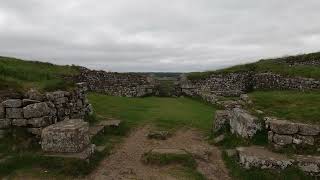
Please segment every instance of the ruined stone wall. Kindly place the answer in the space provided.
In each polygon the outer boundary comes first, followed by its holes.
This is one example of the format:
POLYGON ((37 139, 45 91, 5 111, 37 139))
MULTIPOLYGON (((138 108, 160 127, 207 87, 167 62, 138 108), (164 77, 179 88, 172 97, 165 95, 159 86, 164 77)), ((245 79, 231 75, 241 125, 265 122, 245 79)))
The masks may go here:
POLYGON ((289 121, 266 117, 268 118, 265 118, 266 122, 266 128, 268 131, 268 142, 276 146, 277 148, 282 147, 289 145, 293 145, 297 147, 302 146, 302 147, 309 146, 316 146, 316 148, 320 148, 320 126, 318 125, 312 124, 294 123, 289 121))
POLYGON ((320 89, 320 80, 309 78, 291 77, 287 77, 282 75, 270 73, 256 73, 248 72, 246 73, 238 73, 220 74, 216 74, 212 75, 208 78, 199 80, 192 80, 194 81, 187 80, 181 83, 182 92, 186 95, 191 96, 201 96, 201 93, 204 92, 214 94, 220 96, 238 96, 249 91, 253 89, 264 89, 287 90, 311 90, 320 89))
POLYGON ((74 77, 74 80, 78 82, 86 82, 90 91, 100 92, 105 94, 117 96, 136 97, 140 97, 148 95, 153 93, 154 85, 154 80, 147 75, 135 73, 122 73, 110 72, 90 70, 83 67, 79 76, 74 77))
POLYGON ((62 120, 72 118, 84 118, 86 114, 90 113, 92 109, 91 105, 89 104, 85 94, 86 88, 84 84, 78 83, 78 88, 70 92, 66 91, 60 91, 50 92, 42 94, 37 91, 33 90, 28 91, 23 98, 15 99, 8 99, 0 103, 0 129, 1 133, 2 133, 16 127, 26 128, 30 133, 40 136, 43 128, 50 125, 62 120))

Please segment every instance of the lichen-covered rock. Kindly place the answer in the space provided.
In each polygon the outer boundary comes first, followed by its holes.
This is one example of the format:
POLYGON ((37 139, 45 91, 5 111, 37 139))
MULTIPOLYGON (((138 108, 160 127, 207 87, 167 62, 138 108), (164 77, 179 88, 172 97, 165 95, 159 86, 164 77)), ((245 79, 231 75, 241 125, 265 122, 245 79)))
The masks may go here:
POLYGON ((283 135, 275 134, 273 137, 273 142, 277 144, 282 146, 285 145, 292 144, 293 142, 293 137, 289 135, 283 135))
POLYGON ((311 145, 311 146, 315 144, 315 140, 313 136, 307 136, 297 135, 293 137, 293 143, 298 144, 300 144, 311 145))
POLYGON ((225 110, 217 110, 215 114, 214 120, 213 123, 213 133, 216 133, 222 130, 226 127, 229 122, 230 114, 230 112, 225 110))
POLYGON ((320 156, 309 156, 297 155, 296 157, 298 164, 299 168, 303 171, 311 174, 316 176, 320 175, 320 156))
POLYGON ((33 127, 38 127, 36 128, 43 127, 47 126, 53 123, 52 121, 52 117, 48 116, 44 116, 44 117, 37 118, 33 118, 29 119, 27 123, 33 127))
POLYGON ((3 106, 9 108, 18 108, 22 106, 22 101, 19 99, 9 99, 7 100, 2 102, 3 106))
POLYGON ((231 111, 230 115, 230 119, 229 124, 230 122, 230 129, 232 133, 237 133, 235 134, 239 135, 244 138, 252 138, 257 132, 258 131, 262 129, 262 125, 260 121, 259 121, 257 117, 251 115, 246 111, 242 109, 236 108, 235 108, 231 111))
POLYGON ((46 116, 50 113, 50 109, 47 104, 48 103, 42 102, 41 103, 37 103, 29 105, 23 108, 23 113, 25 118, 35 118, 39 117, 46 116))
POLYGON ((23 117, 23 109, 21 108, 6 108, 6 118, 15 119, 22 119, 23 117))
POLYGON ((72 119, 70 120, 65 120, 49 126, 42 130, 41 141, 41 146, 43 151, 48 152, 60 152, 71 153, 80 152, 90 144, 89 133, 89 128, 88 123, 82 120, 78 119, 72 119))
POLYGON ((291 121, 281 120, 272 120, 269 122, 270 128, 273 132, 274 132, 278 134, 293 134, 297 133, 299 128, 298 124, 290 122, 291 121))
POLYGON ((9 119, 0 119, 0 129, 5 129, 11 127, 11 120, 9 119))
POLYGON ((13 126, 24 127, 22 126, 27 126, 27 120, 25 119, 14 119, 13 118, 12 123, 13 126))
POLYGON ((311 125, 312 124, 304 124, 300 123, 298 124, 299 130, 299 134, 309 136, 307 135, 314 136, 315 136, 319 134, 320 132, 320 126, 315 124, 311 125))

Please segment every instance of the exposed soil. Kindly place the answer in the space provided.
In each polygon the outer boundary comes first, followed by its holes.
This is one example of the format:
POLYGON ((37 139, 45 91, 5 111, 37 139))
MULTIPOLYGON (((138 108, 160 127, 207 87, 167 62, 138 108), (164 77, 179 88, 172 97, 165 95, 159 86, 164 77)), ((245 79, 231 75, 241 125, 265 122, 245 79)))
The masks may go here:
POLYGON ((148 139, 147 136, 152 127, 146 126, 145 127, 139 128, 134 131, 126 138, 123 143, 116 147, 110 156, 106 158, 92 174, 87 177, 87 179, 105 179, 112 180, 137 179, 150 180, 148 179, 157 180, 167 180, 182 179, 175 176, 171 173, 175 168, 178 168, 177 165, 163 166, 152 166, 146 165, 141 162, 141 157, 143 153, 155 148, 170 148, 183 149, 195 155, 198 166, 197 170, 209 179, 215 180, 226 179, 230 179, 228 172, 221 158, 221 153, 218 148, 210 145, 205 141, 201 133, 195 130, 185 129, 177 131, 173 136, 166 140, 160 140, 148 139))

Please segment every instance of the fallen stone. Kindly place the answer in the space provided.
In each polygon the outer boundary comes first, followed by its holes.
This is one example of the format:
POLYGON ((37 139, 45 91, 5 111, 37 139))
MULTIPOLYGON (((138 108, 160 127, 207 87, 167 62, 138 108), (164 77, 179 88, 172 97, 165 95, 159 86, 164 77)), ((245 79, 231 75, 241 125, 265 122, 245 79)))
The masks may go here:
POLYGON ((0 129, 5 129, 11 127, 11 120, 9 119, 0 119, 0 129))
POLYGON ((225 128, 226 128, 227 125, 229 121, 230 116, 230 112, 225 110, 217 110, 215 114, 215 117, 213 123, 213 133, 216 133, 225 128))
POLYGON ((299 123, 298 125, 299 129, 299 134, 309 136, 315 136, 319 134, 320 132, 320 127, 319 125, 303 124, 299 123))
POLYGON ((270 128, 273 132, 274 132, 278 134, 294 134, 298 132, 299 128, 298 124, 290 122, 291 121, 281 120, 272 120, 269 122, 270 128))
POLYGON ((49 115, 50 111, 50 109, 47 104, 48 103, 42 102, 40 103, 31 104, 23 108, 23 113, 25 118, 36 118, 49 115))
POLYGON ((7 100, 2 102, 3 106, 7 108, 18 108, 22 106, 22 101, 19 99, 9 99, 7 100))
POLYGON ((97 135, 103 132, 104 132, 104 126, 98 125, 92 125, 94 126, 90 126, 89 129, 89 135, 90 139, 91 139, 97 135))
POLYGON ((148 133, 147 137, 150 139, 166 140, 171 134, 167 131, 152 131, 148 133))
POLYGON ((21 108, 6 108, 6 118, 15 119, 22 119, 23 117, 23 109, 21 108))
POLYGON ((43 151, 48 152, 54 152, 71 153, 80 152, 89 145, 90 141, 89 134, 89 128, 88 123, 82 120, 78 119, 71 119, 69 120, 65 120, 49 126, 42 130, 41 141, 41 146, 43 151))
POLYGON ((214 140, 213 140, 215 144, 217 144, 221 142, 225 139, 225 137, 222 133, 222 135, 217 136, 219 137, 214 138, 214 140))
POLYGON ((14 119, 13 118, 12 123, 13 126, 24 127, 22 126, 27 126, 27 120, 25 119, 14 119))
POLYGON ((25 106, 32 104, 39 103, 41 102, 37 100, 27 99, 23 99, 22 101, 22 105, 25 106))
POLYGON ((242 166, 247 169, 253 168, 253 167, 257 168, 266 169, 284 169, 288 167, 289 166, 293 165, 294 160, 289 158, 285 155, 272 152, 263 147, 259 146, 252 146, 248 147, 239 147, 235 149, 237 150, 239 157, 239 161, 242 166))
POLYGON ((121 120, 107 120, 105 121, 101 121, 97 124, 100 125, 101 125, 105 127, 119 127, 121 123, 121 120))
POLYGON ((289 135, 284 135, 274 134, 273 138, 273 142, 277 144, 282 146, 286 145, 294 143, 293 142, 293 137, 289 135))

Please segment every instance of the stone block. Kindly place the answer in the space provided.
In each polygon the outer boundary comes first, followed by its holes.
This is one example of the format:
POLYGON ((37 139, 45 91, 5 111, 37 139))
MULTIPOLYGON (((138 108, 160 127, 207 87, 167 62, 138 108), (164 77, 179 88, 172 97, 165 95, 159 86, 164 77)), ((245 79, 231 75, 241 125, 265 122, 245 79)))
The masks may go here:
POLYGON ((298 166, 302 171, 313 174, 314 175, 319 175, 320 171, 320 156, 312 156, 296 155, 296 161, 298 162, 298 166))
POLYGON ((214 120, 213 125, 213 131, 214 133, 218 132, 223 129, 226 128, 227 125, 230 117, 230 112, 228 111, 223 110, 220 110, 216 111, 214 120))
POLYGON ((269 122, 270 128, 273 132, 274 132, 278 134, 294 134, 298 132, 299 127, 297 123, 293 123, 289 121, 283 120, 272 120, 269 122))
POLYGON ((44 127, 52 124, 52 118, 49 116, 43 116, 45 117, 36 118, 32 118, 28 120, 28 124, 32 126, 33 127, 44 127))
POLYGON ((318 135, 320 132, 320 127, 319 125, 303 124, 300 123, 298 124, 299 128, 299 134, 303 135, 312 136, 318 135))
POLYGON ((71 153, 81 152, 85 148, 90 144, 89 133, 89 128, 88 123, 82 120, 78 119, 71 119, 69 120, 65 120, 49 126, 42 130, 41 141, 41 146, 43 151, 48 152, 71 153))
POLYGON ((47 104, 48 103, 43 102, 39 103, 31 104, 23 108, 23 113, 25 118, 36 118, 44 116, 46 116, 50 113, 50 109, 47 104))
POLYGON ((0 129, 5 129, 11 127, 11 120, 9 119, 0 119, 0 129))
POLYGON ((27 99, 23 99, 22 101, 22 105, 25 106, 32 104, 39 103, 41 102, 37 100, 27 99))
POLYGON ((292 144, 293 142, 293 137, 289 135, 284 135, 274 134, 273 138, 273 142, 277 144, 282 146, 285 145, 292 144))
POLYGON ((268 131, 268 142, 272 142, 273 140, 274 133, 272 131, 268 131))
POLYGON ((302 144, 309 145, 313 145, 315 144, 315 140, 313 136, 307 136, 297 135, 295 136, 294 137, 293 142, 296 144, 302 144))
POLYGON ((22 119, 23 117, 23 109, 21 108, 6 108, 6 118, 15 119, 22 119))
POLYGON ((21 127, 26 126, 27 126, 27 120, 25 119, 12 119, 12 125, 15 126, 21 127))
POLYGON ((9 99, 7 100, 2 102, 3 106, 9 108, 17 108, 22 106, 22 101, 19 99, 9 99))

